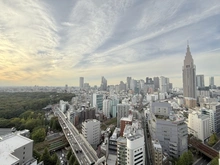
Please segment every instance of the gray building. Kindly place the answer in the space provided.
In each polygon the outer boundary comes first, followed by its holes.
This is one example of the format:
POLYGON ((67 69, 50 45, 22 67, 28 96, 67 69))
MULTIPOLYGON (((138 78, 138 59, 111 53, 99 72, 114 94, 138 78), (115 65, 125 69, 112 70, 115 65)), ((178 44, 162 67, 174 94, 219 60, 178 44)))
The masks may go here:
POLYGON ((130 107, 129 104, 117 104, 117 125, 118 129, 120 126, 120 119, 123 117, 128 117, 130 107))
POLYGON ((83 89, 84 81, 84 77, 80 77, 79 80, 79 85, 80 89, 83 89))
POLYGON ((196 66, 194 65, 194 61, 191 54, 190 49, 188 44, 187 46, 187 50, 186 55, 184 61, 184 65, 182 70, 183 72, 183 93, 184 97, 187 97, 196 98, 196 66))
POLYGON ((159 86, 160 88, 159 77, 155 77, 153 78, 155 90, 158 90, 159 86))
POLYGON ((204 75, 196 75, 196 87, 204 87, 205 86, 204 83, 204 75))
POLYGON ((151 105, 151 111, 149 121, 149 129, 153 140, 154 139, 158 139, 162 147, 163 152, 164 152, 168 153, 171 157, 175 157, 177 158, 183 153, 188 150, 188 144, 187 140, 188 136, 187 124, 185 124, 183 116, 176 114, 172 111, 172 108, 170 104, 165 102, 153 102, 151 105))

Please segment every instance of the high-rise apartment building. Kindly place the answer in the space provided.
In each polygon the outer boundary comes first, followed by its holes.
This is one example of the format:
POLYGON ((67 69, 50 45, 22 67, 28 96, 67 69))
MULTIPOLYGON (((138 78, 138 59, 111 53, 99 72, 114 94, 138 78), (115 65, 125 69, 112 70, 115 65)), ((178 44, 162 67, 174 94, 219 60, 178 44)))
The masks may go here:
POLYGON ((204 87, 205 86, 204 83, 204 75, 196 75, 196 87, 204 87))
POLYGON ((191 54, 190 49, 188 44, 187 46, 187 50, 186 55, 184 60, 183 73, 183 93, 184 97, 187 97, 196 98, 196 66, 194 65, 194 61, 191 54))
POLYGON ((105 99, 103 102, 103 114, 108 118, 110 118, 110 114, 112 110, 112 100, 110 99, 105 99))
POLYGON ((79 80, 79 85, 80 89, 83 89, 84 81, 84 77, 80 77, 79 80))
POLYGON ((100 125, 100 121, 99 121, 95 119, 87 119, 89 120, 85 120, 82 124, 82 133, 85 138, 91 145, 96 145, 100 143, 101 134, 100 125))

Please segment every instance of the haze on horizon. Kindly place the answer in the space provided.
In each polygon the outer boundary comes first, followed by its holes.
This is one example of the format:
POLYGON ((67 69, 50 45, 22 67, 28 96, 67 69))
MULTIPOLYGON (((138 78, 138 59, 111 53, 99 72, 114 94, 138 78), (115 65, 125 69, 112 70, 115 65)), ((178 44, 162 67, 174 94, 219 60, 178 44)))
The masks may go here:
POLYGON ((121 80, 125 82, 128 75, 136 79, 145 79, 146 77, 161 76, 169 77, 174 86, 182 87, 182 70, 183 62, 186 51, 186 44, 188 39, 192 56, 193 56, 197 74, 204 74, 206 79, 205 85, 208 85, 208 76, 215 76, 215 85, 220 85, 219 63, 220 59, 220 0, 214 0, 207 1, 203 0, 191 1, 179 0, 155 1, 151 0, 147 1, 141 0, 113 0, 109 1, 103 0, 30 0, 24 1, 2 0, 0 4, 1 11, 0 16, 0 86, 36 85, 59 86, 63 86, 67 84, 70 86, 78 86, 79 82, 79 77, 85 77, 85 82, 89 82, 92 85, 100 85, 102 75, 108 80, 108 84, 118 84, 121 80))

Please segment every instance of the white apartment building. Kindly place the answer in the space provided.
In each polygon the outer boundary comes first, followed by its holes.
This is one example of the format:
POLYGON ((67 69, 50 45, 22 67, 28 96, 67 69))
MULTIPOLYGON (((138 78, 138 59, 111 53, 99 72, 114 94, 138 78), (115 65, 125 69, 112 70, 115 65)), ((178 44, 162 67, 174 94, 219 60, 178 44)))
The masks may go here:
POLYGON ((117 163, 121 165, 138 165, 145 164, 145 146, 143 130, 140 126, 140 124, 139 122, 135 122, 131 125, 126 125, 125 129, 124 130, 124 135, 123 137, 119 137, 117 141, 117 163))
POLYGON ((85 138, 91 145, 96 145, 100 143, 101 130, 100 129, 100 121, 99 121, 95 119, 87 119, 89 120, 85 120, 82 124, 82 133, 85 138))
POLYGON ((105 99, 103 102, 103 114, 108 118, 110 118, 110 114, 112 107, 112 100, 108 99, 105 99))
POLYGON ((152 139, 158 139, 162 147, 163 151, 164 152, 168 153, 170 156, 174 157, 178 157, 183 153, 187 151, 188 146, 187 141, 188 135, 187 126, 184 121, 184 117, 183 116, 179 114, 175 114, 172 110, 172 108, 170 104, 165 102, 153 102, 151 105, 151 110, 148 122, 149 126, 149 130, 151 134, 152 139))
POLYGON ((120 126, 120 119, 123 117, 128 117, 130 106, 129 104, 117 104, 117 125, 118 129, 120 126))
POLYGON ((0 164, 5 165, 37 165, 37 160, 34 159, 32 155, 33 151, 33 140, 32 140, 20 135, 10 134, 9 135, 4 137, 0 139, 0 164))
POLYGON ((210 126, 210 120, 209 115, 203 114, 202 115, 201 111, 195 110, 190 110, 188 117, 188 130, 189 134, 192 134, 196 137, 203 141, 209 137, 210 137, 211 133, 210 126))

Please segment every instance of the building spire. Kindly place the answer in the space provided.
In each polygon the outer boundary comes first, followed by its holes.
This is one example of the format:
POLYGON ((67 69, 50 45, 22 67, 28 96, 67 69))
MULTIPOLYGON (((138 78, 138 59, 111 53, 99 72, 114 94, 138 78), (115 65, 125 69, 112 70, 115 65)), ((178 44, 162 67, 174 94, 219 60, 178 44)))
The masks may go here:
POLYGON ((189 40, 187 40, 187 52, 191 53, 190 52, 189 43, 189 40))

